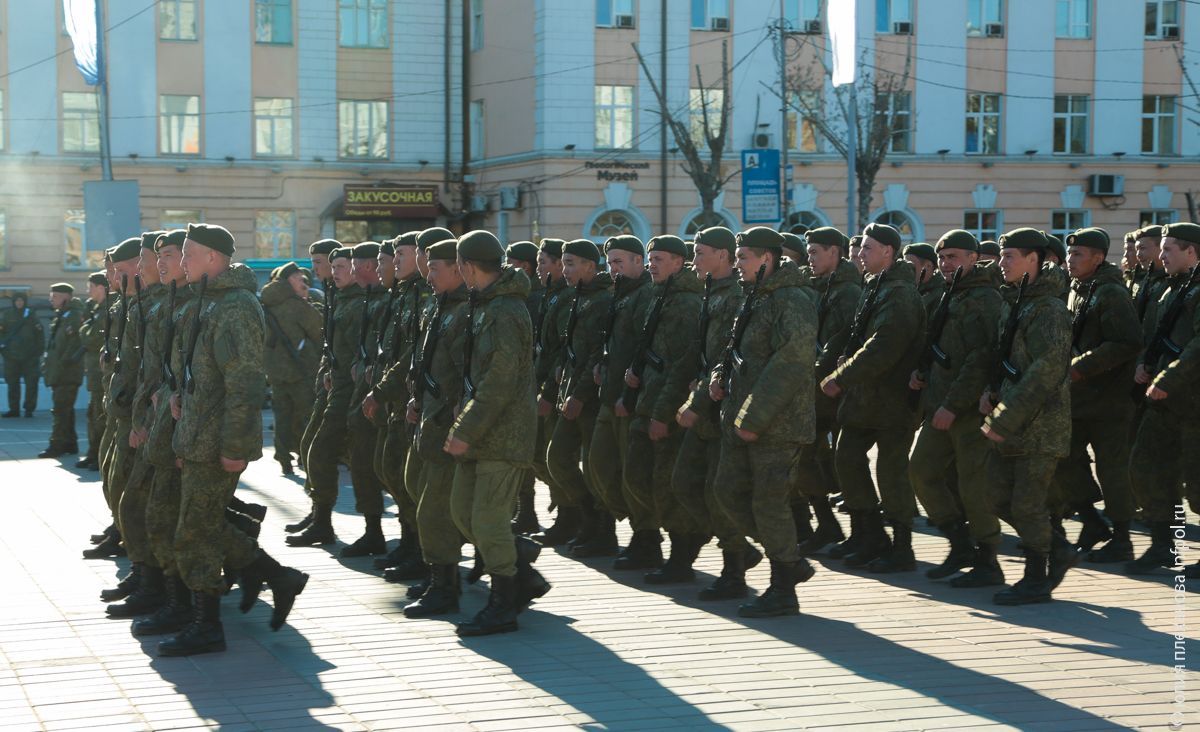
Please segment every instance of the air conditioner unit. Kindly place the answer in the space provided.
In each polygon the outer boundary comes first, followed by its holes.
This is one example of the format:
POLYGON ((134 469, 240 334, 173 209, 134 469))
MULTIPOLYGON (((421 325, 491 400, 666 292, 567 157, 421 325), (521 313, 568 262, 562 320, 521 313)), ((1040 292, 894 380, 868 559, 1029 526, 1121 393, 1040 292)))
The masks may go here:
POLYGON ((504 187, 499 189, 499 202, 501 210, 512 210, 520 208, 520 191, 518 187, 514 186, 504 187))
POLYGON ((758 132, 753 135, 752 146, 753 148, 764 149, 774 148, 774 136, 772 133, 764 132, 758 132))
POLYGON ((1094 174, 1089 176, 1088 183, 1088 195, 1098 197, 1115 197, 1123 195, 1124 181, 1124 175, 1100 174, 1094 174))
POLYGON ((620 14, 615 16, 614 23, 615 27, 620 28, 634 28, 634 18, 632 15, 620 14))
POLYGON ((913 25, 911 21, 899 21, 893 23, 893 34, 898 35, 912 35, 913 29, 913 25))
POLYGON ((1175 40, 1179 39, 1179 26, 1174 24, 1164 24, 1161 29, 1161 38, 1166 39, 1175 40))
POLYGON ((803 33, 811 35, 820 35, 822 32, 822 24, 820 20, 813 19, 804 21, 803 26, 803 33))
POLYGON ((987 23, 985 26, 985 36, 989 38, 1002 38, 1004 35, 1004 25, 1001 23, 987 23))
POLYGON ((729 31, 729 19, 726 17, 713 17, 711 20, 711 30, 716 31, 729 31))
POLYGON ((469 210, 474 213, 485 212, 490 209, 488 196, 484 195, 472 195, 469 200, 469 210))

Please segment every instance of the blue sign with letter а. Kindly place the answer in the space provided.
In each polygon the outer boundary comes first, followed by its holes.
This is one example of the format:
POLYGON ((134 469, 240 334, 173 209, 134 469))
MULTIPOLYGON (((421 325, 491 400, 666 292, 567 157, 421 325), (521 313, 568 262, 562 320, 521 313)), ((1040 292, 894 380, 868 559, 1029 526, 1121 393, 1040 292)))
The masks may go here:
POLYGON ((780 193, 781 186, 780 175, 780 151, 776 149, 750 149, 741 151, 742 167, 742 221, 747 224, 775 223, 781 220, 780 193))

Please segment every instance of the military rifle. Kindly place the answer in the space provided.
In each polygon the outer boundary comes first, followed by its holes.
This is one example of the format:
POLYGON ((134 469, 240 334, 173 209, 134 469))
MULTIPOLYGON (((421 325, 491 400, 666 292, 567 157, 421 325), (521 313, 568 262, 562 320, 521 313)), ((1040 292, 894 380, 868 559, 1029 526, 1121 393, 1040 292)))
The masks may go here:
POLYGON ((187 350, 184 361, 184 371, 180 389, 192 394, 195 389, 195 382, 192 372, 192 364, 202 325, 201 318, 203 307, 203 300, 206 290, 208 277, 205 273, 201 278, 196 305, 196 311, 193 320, 192 329, 187 350))
POLYGON ((1175 325, 1182 313, 1185 302, 1191 290, 1197 283, 1197 275, 1200 271, 1200 264, 1193 267, 1190 273, 1159 318, 1155 333, 1146 350, 1142 361, 1148 371, 1155 373, 1159 362, 1167 353, 1178 357, 1184 348, 1175 343, 1170 336, 1175 325))
POLYGON ((1073 319, 1072 326, 1072 353, 1077 354, 1080 352, 1079 341, 1082 336, 1084 328, 1086 325, 1086 319, 1091 306, 1091 302, 1098 285, 1097 281, 1094 280, 1083 287, 1082 297, 1083 299, 1073 319))
POLYGON ((367 335, 370 323, 370 299, 373 292, 373 285, 367 285, 365 289, 362 316, 360 322, 360 327, 358 347, 358 356, 363 365, 364 372, 369 367, 372 360, 369 354, 366 346, 367 340, 367 335))
POLYGON ((1003 382, 1007 379, 1018 380, 1022 374, 1011 361, 1011 354, 1019 324, 1020 310, 1030 275, 1026 273, 1022 278, 1018 287, 1017 295, 1011 307, 1010 313, 1000 337, 996 363, 990 378, 988 388, 989 396, 993 404, 998 404, 1000 392, 1003 382))
POLYGON ((325 280, 326 302, 324 313, 325 319, 323 331, 322 362, 319 370, 329 369, 336 370, 337 366, 337 360, 333 345, 333 339, 335 322, 334 318, 337 296, 337 287, 334 280, 325 280))
POLYGON ((632 413, 637 402, 640 391, 640 382, 648 365, 660 371, 664 368, 664 362, 661 356, 653 351, 653 341, 659 325, 663 308, 672 288, 676 275, 672 274, 667 278, 649 313, 642 336, 629 368, 634 377, 639 380, 639 387, 633 387, 626 383, 622 396, 622 402, 625 409, 632 413))
POLYGON ((293 362, 299 362, 300 356, 296 347, 290 342, 274 314, 267 308, 263 308, 264 313, 268 325, 276 342, 282 342, 289 357, 293 362))
POLYGON ((144 300, 146 293, 142 285, 142 278, 136 274, 134 279, 136 292, 138 315, 138 344, 137 348, 139 365, 137 378, 140 383, 144 378, 145 370, 144 359, 147 324, 144 300))
POLYGON ((702 302, 700 315, 698 372, 697 380, 702 382, 707 379, 710 364, 707 355, 707 337, 711 320, 710 303, 713 278, 711 272, 706 274, 704 280, 702 302))
POLYGON ((620 288, 624 278, 619 274, 614 276, 614 295, 609 304, 605 329, 604 328, 603 357, 603 363, 607 364, 608 358, 610 354, 610 345, 618 309, 620 288))
POLYGON ((765 262, 756 273, 755 281, 735 318, 728 342, 724 350, 719 368, 721 378, 720 385, 722 389, 727 391, 732 371, 741 366, 743 359, 740 348, 743 337, 756 303, 756 298, 759 287, 765 275, 767 266, 765 262))
MULTIPOLYGON (((957 287, 963 272, 963 267, 958 267, 953 275, 949 285, 942 295, 927 329, 926 346, 922 351, 917 366, 917 373, 926 379, 935 361, 943 368, 948 370, 951 366, 950 358, 941 348, 939 342, 947 320, 951 299, 957 287)), ((909 401, 911 407, 915 407, 920 397, 920 390, 910 390, 909 401)))
POLYGON ((539 303, 535 320, 533 324, 533 341, 535 358, 540 356, 542 350, 541 337, 544 321, 548 308, 551 295, 551 290, 552 276, 547 274, 543 293, 539 303))
POLYGON ((397 279, 389 289, 389 294, 385 310, 382 315, 381 321, 378 327, 376 342, 376 354, 373 360, 378 361, 384 354, 386 342, 386 334, 389 326, 394 318, 394 310, 400 289, 401 282, 397 279))
POLYGON ((568 320, 565 339, 565 351, 568 362, 573 369, 576 364, 576 354, 573 342, 573 337, 577 321, 580 296, 580 288, 577 286, 574 293, 572 304, 568 320))
POLYGON ((475 398, 476 388, 471 375, 474 344, 474 319, 477 302, 477 292, 474 288, 468 291, 468 306, 465 337, 464 342, 463 367, 463 391, 461 403, 466 403, 475 398))
POLYGON ((160 364, 161 375, 163 383, 167 384, 173 392, 177 385, 171 366, 171 356, 174 342, 175 330, 175 320, 174 313, 177 295, 177 283, 173 279, 169 285, 164 342, 164 346, 160 364))
POLYGON ((1151 282, 1154 271, 1153 266, 1146 268, 1142 278, 1135 302, 1138 314, 1139 322, 1144 320, 1150 299, 1151 282))
POLYGON ((122 365, 121 354, 128 316, 128 298, 126 294, 126 290, 128 285, 128 275, 122 274, 121 282, 120 301, 120 306, 118 318, 118 324, 116 348, 116 356, 113 367, 114 374, 119 373, 122 365))
POLYGON ((430 317, 426 327, 424 341, 422 346, 417 370, 414 375, 413 382, 414 396, 419 403, 426 391, 436 399, 441 399, 441 391, 440 386, 430 373, 434 353, 441 335, 440 318, 448 297, 448 293, 443 293, 439 297, 435 308, 430 317))
POLYGON ((850 357, 864 345, 866 338, 865 334, 872 311, 877 300, 883 279, 884 273, 880 272, 869 286, 863 303, 856 313, 852 325, 849 338, 843 351, 842 358, 845 359, 850 357))

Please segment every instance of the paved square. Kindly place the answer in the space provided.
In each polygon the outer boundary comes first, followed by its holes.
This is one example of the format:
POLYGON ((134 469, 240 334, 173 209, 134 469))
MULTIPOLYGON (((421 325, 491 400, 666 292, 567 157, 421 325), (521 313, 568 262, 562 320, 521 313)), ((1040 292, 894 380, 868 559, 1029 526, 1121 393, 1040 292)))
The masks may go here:
MULTIPOLYGON (((270 633, 266 603, 241 616, 232 596, 223 605, 228 652, 180 659, 155 657, 155 639, 134 639, 127 620, 106 620, 97 593, 111 584, 126 561, 83 561, 87 536, 110 522, 95 473, 66 468, 76 460, 35 460, 45 443, 50 419, 44 412, 36 418, 0 421, 0 593, 0 728, 21 730, 322 729, 556 730, 713 729, 750 730, 852 729, 865 730, 988 729, 1054 730, 1163 729, 1173 721, 1174 632, 1186 635, 1187 667, 1197 668, 1200 613, 1192 593, 1178 606, 1169 575, 1136 579, 1091 564, 1071 573, 1050 604, 1005 609, 990 604, 991 590, 955 590, 915 573, 881 576, 850 573, 827 561, 800 591, 803 616, 765 620, 737 619, 735 602, 699 603, 695 593, 720 571, 720 552, 708 545, 697 563, 702 579, 694 586, 650 588, 637 573, 614 573, 610 560, 573 561, 547 550, 537 564, 555 588, 520 618, 519 633, 462 641, 451 623, 469 617, 487 601, 485 584, 465 589, 462 614, 448 619, 408 620, 402 616, 404 587, 379 580, 368 559, 340 560, 323 549, 285 548, 282 525, 305 514, 308 505, 298 482, 281 477, 269 456, 253 464, 243 478, 242 498, 270 506, 261 542, 276 557, 313 575, 283 631, 270 633), (1191 612, 1184 630, 1174 629, 1179 607, 1191 612)), ((343 541, 360 535, 346 474, 334 523, 343 541)), ((921 570, 942 559, 946 545, 919 521, 915 546, 921 570)), ((1185 674, 1186 728, 1200 723, 1195 700, 1200 688, 1190 670, 1185 674)), ((1020 577, 1021 561, 1008 535, 1001 562, 1010 580, 1020 577)), ((764 562, 748 578, 755 589, 766 588, 768 570, 764 562)), ((1137 534, 1138 551, 1149 542, 1137 534)))

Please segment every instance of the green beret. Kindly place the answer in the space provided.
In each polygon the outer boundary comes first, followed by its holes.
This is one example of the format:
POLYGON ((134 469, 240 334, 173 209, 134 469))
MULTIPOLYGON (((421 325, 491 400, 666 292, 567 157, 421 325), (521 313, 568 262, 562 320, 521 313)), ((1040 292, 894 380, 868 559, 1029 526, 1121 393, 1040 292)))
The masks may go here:
POLYGON ((298 265, 294 262, 290 261, 278 268, 278 274, 277 279, 282 280, 287 280, 291 275, 299 273, 301 271, 298 265))
POLYGON ((736 235, 736 243, 738 247, 743 247, 772 250, 778 253, 782 251, 783 239, 780 233, 768 227, 758 225, 736 235))
POLYGON ((342 247, 339 247, 330 252, 329 257, 330 261, 331 261, 341 258, 351 259, 353 251, 352 247, 342 247))
POLYGON ((108 286, 108 281, 106 273, 102 271, 91 273, 88 277, 89 284, 104 286, 108 286))
POLYGON ((363 242, 352 247, 352 258, 357 259, 376 259, 380 250, 380 245, 375 242, 363 242))
POLYGON ((849 241, 845 235, 839 230, 834 227, 819 227, 807 230, 804 235, 807 244, 815 244, 827 247, 836 246, 844 250, 848 247, 849 241))
POLYGON ((554 238, 545 238, 541 240, 539 251, 557 259, 561 259, 566 244, 565 240, 554 238))
POLYGON ((74 288, 71 284, 63 282, 51 284, 50 289, 51 293, 57 293, 74 294, 74 288))
POLYGON ((898 253, 903 246, 902 242, 902 238, 898 230, 889 225, 876 223, 870 223, 865 228, 862 236, 871 238, 885 245, 892 246, 898 253))
POLYGON ((380 243, 379 253, 387 256, 394 257, 395 253, 394 244, 394 239, 387 239, 380 243))
POLYGON ((1012 230, 1000 236, 997 244, 1000 249, 1011 248, 1034 250, 1044 250, 1048 248, 1048 243, 1045 232, 1032 228, 1024 227, 1012 230))
POLYGON ((647 251, 652 252, 659 251, 664 252, 682 257, 686 259, 687 255, 687 249, 685 244, 681 238, 673 235, 660 235, 650 239, 647 246, 647 251))
POLYGON ((600 251, 596 244, 590 240, 586 239, 576 239, 565 244, 563 251, 564 255, 568 254, 588 260, 598 264, 601 257, 600 251))
POLYGON ((1127 241, 1131 236, 1133 241, 1144 238, 1157 239, 1161 239, 1163 235, 1163 227, 1160 225, 1149 225, 1127 235, 1127 241))
POLYGON ((986 255, 999 256, 1000 252, 1000 246, 996 241, 986 240, 979 243, 979 253, 982 255, 986 255))
POLYGON ((431 246, 448 239, 455 239, 454 234, 445 228, 439 227, 433 227, 424 230, 418 233, 416 239, 416 245, 419 249, 426 250, 431 246))
POLYGON ((647 248, 639 238, 635 236, 626 234, 610 237, 604 244, 603 249, 605 254, 614 249, 629 252, 638 256, 645 257, 647 248))
POLYGON ((111 260, 114 263, 118 263, 128 261, 139 257, 141 246, 141 236, 129 238, 125 240, 112 249, 111 260))
POLYGON ((393 247, 396 248, 403 246, 417 246, 417 239, 419 232, 415 231, 410 231, 400 235, 393 240, 393 247))
POLYGON ((1162 237, 1165 238, 1169 237, 1175 239, 1185 241, 1194 244, 1200 244, 1200 225, 1188 222, 1180 222, 1164 225, 1162 227, 1162 237))
POLYGON ((807 260, 806 242, 801 236, 790 231, 780 232, 783 239, 783 248, 803 255, 805 260, 807 260))
POLYGON ((306 283, 311 284, 315 277, 313 271, 306 267, 298 267, 298 271, 304 276, 306 283))
POLYGON ((937 253, 945 249, 956 249, 976 252, 980 252, 980 244, 974 234, 962 229, 954 229, 943 234, 936 244, 934 248, 937 253))
POLYGON ((276 267, 270 272, 269 279, 271 280, 275 280, 279 279, 279 273, 283 265, 276 267))
POLYGON ((1063 243, 1057 236, 1050 234, 1046 234, 1047 248, 1050 252, 1054 253, 1061 263, 1065 263, 1067 258, 1067 251, 1066 247, 1063 243))
POLYGON ((111 247, 104 250, 103 259, 107 262, 111 262, 113 253, 116 247, 111 247))
POLYGON ((1133 242, 1140 237, 1138 235, 1141 230, 1133 230, 1135 231, 1126 232, 1124 235, 1124 243, 1128 244, 1133 242))
POLYGON ((457 258, 457 241, 453 238, 448 238, 425 247, 426 254, 429 261, 434 261, 436 260, 454 262, 457 258))
POLYGON ((186 239, 228 256, 233 256, 235 249, 235 243, 233 235, 225 228, 217 225, 199 224, 188 224, 186 239))
POLYGON ((935 264, 937 263, 937 254, 933 246, 927 243, 913 243, 904 247, 902 251, 902 256, 907 256, 912 255, 926 260, 935 264))
POLYGON ((459 238, 457 246, 457 256, 464 260, 491 262, 499 262, 504 258, 505 249, 496 236, 487 230, 473 230, 459 238))
POLYGON ((696 233, 694 239, 694 244, 701 244, 715 249, 728 251, 732 255, 735 251, 737 244, 736 235, 728 228, 721 226, 713 226, 701 230, 696 233))
POLYGON ((310 256, 318 254, 329 256, 336 250, 342 247, 341 243, 332 239, 323 239, 310 244, 308 251, 310 256))
POLYGON ((158 238, 155 243, 155 250, 159 252, 163 246, 171 246, 182 247, 188 232, 184 229, 175 229, 167 232, 158 238))
POLYGON ((862 234, 849 237, 848 244, 848 248, 853 247, 861 247, 863 238, 862 234))
POLYGON ((1090 227, 1077 230, 1066 236, 1066 245, 1087 247, 1107 253, 1110 247, 1110 236, 1104 229, 1097 227, 1090 227))
POLYGON ((168 232, 160 230, 157 231, 143 232, 141 236, 142 241, 141 248, 153 251, 155 250, 155 244, 159 237, 164 235, 168 232))
POLYGON ((508 262, 521 261, 536 265, 537 261, 538 249, 531 241, 519 241, 511 244, 507 247, 506 254, 508 262))

